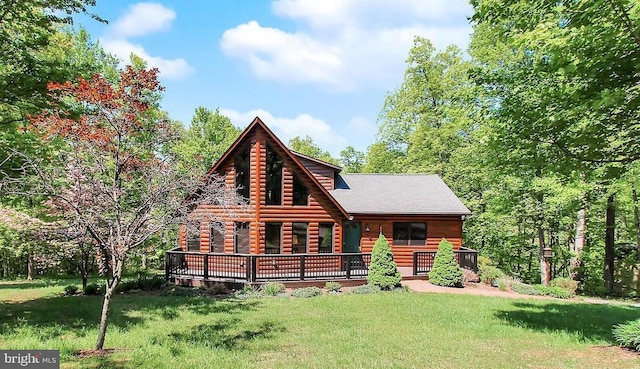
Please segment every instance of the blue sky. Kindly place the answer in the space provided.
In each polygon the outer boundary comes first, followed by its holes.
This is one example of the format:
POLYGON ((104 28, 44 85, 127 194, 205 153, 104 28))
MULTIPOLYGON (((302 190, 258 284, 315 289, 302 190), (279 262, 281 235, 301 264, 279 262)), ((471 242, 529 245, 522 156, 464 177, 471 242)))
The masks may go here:
POLYGON ((419 35, 430 39, 440 50, 452 43, 466 49, 471 31, 467 18, 473 13, 465 0, 237 0, 233 1, 215 0, 163 1, 98 0, 92 11, 109 21, 108 26, 85 18, 77 19, 106 50, 125 60, 132 51, 145 59, 149 65, 160 69, 161 82, 166 88, 162 105, 171 117, 188 125, 196 107, 218 108, 242 129, 257 115, 286 143, 292 137, 310 135, 316 143, 336 156, 349 144, 362 152, 374 141, 377 130, 377 119, 386 95, 400 85, 414 36, 419 35))

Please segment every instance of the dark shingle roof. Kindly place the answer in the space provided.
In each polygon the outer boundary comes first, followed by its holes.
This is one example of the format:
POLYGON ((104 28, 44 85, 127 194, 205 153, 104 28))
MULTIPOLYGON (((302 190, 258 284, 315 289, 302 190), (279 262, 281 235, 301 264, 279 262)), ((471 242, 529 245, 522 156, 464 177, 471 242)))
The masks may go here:
POLYGON ((399 214, 416 215, 420 214, 429 215, 466 215, 471 214, 469 210, 442 180, 438 175, 410 174, 341 174, 336 179, 335 189, 329 192, 349 214, 399 214))

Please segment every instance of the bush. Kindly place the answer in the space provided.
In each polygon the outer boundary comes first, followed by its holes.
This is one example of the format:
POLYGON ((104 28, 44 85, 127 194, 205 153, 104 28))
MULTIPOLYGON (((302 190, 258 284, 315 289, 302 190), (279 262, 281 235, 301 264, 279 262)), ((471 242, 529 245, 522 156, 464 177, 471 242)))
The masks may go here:
POLYGON ((462 269, 463 275, 463 282, 464 284, 469 283, 476 283, 480 282, 480 278, 477 273, 472 270, 468 269, 462 269))
POLYGON ((377 285, 365 284, 367 285, 362 285, 354 287, 350 292, 354 294, 370 294, 377 293, 381 291, 380 287, 376 286, 377 285))
POLYGON ((429 281, 435 285, 449 287, 462 287, 463 277, 463 273, 456 260, 454 255, 453 246, 450 242, 443 238, 440 242, 434 261, 433 266, 429 274, 429 281))
POLYGON ((74 285, 68 285, 64 287, 64 295, 69 296, 71 296, 76 294, 80 291, 79 290, 78 286, 74 285))
POLYGON ((477 263, 479 267, 486 266, 492 266, 493 264, 492 260, 488 257, 487 256, 479 255, 477 258, 477 263))
POLYGON ((225 284, 220 282, 217 282, 213 284, 211 288, 211 292, 215 295, 225 294, 229 293, 229 290, 225 284))
POLYGON ((301 298, 308 298, 317 296, 322 295, 322 289, 314 286, 312 287, 308 287, 295 289, 291 294, 292 297, 301 298))
POLYGON ((339 292, 342 287, 342 285, 338 282, 334 281, 333 281, 326 282, 325 287, 325 289, 326 289, 331 292, 339 292))
POLYGON ((479 267, 480 277, 482 282, 486 284, 492 285, 496 279, 505 277, 505 274, 499 268, 488 265, 484 265, 479 267))
POLYGON ((160 276, 147 276, 139 275, 134 279, 124 280, 120 282, 117 288, 117 292, 129 292, 134 290, 138 290, 147 291, 156 290, 160 289, 164 287, 166 283, 164 277, 160 276))
POLYGON ((83 293, 86 295, 99 295, 103 293, 104 287, 95 283, 90 283, 83 289, 83 293))
POLYGON ((262 284, 261 290, 265 295, 270 296, 275 296, 285 291, 286 287, 283 283, 277 282, 270 282, 263 285, 262 284))
POLYGON ((383 290, 391 290, 400 285, 401 277, 397 265, 393 259, 392 251, 384 235, 380 234, 380 235, 373 247, 367 280, 369 284, 377 286, 383 290))
POLYGON ((559 287, 546 287, 546 291, 545 295, 547 295, 553 297, 562 299, 566 299, 571 297, 571 295, 566 289, 559 287))
POLYGON ((613 334, 616 340, 620 345, 636 351, 640 351, 640 319, 613 326, 613 334))
POLYGON ((556 287, 561 288, 567 291, 570 297, 571 296, 575 295, 575 293, 578 287, 578 282, 566 277, 557 277, 550 281, 550 286, 552 287, 556 287))
POLYGON ((522 283, 515 283, 511 286, 511 290, 517 293, 527 295, 544 295, 542 294, 544 293, 534 286, 528 284, 522 283))
POLYGON ((503 276, 503 277, 495 279, 495 283, 496 282, 499 289, 503 291, 507 289, 512 289, 513 285, 521 282, 518 278, 503 276))
POLYGON ((264 297, 264 295, 260 290, 256 289, 255 289, 250 285, 245 285, 241 290, 237 291, 234 293, 234 297, 235 297, 239 299, 245 299, 260 298, 264 297))

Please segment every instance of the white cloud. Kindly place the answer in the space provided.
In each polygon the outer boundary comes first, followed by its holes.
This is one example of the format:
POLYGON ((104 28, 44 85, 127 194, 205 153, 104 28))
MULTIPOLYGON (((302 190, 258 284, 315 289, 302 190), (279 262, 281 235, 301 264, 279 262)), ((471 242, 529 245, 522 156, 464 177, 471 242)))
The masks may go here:
POLYGON ((110 28, 110 31, 114 37, 120 38, 124 38, 143 35, 163 31, 170 29, 172 21, 175 19, 176 15, 172 9, 167 8, 160 4, 154 3, 138 3, 129 7, 128 12, 123 16, 117 19, 110 28))
POLYGON ((235 110, 221 108, 220 113, 228 117, 234 125, 241 127, 245 127, 252 122, 255 117, 259 117, 274 133, 282 142, 286 145, 290 139, 299 136, 301 137, 310 136, 316 144, 324 150, 329 151, 332 155, 337 157, 340 151, 348 145, 347 140, 342 136, 335 132, 331 126, 323 120, 304 113, 292 118, 278 117, 263 109, 256 109, 245 112, 239 112, 235 110))
POLYGON ((176 15, 173 10, 156 3, 138 3, 129 7, 126 13, 115 21, 112 25, 108 27, 105 33, 99 40, 105 50, 119 58, 123 64, 128 63, 132 53, 145 60, 149 67, 159 68, 161 78, 174 79, 182 79, 194 71, 185 59, 181 58, 170 59, 159 56, 151 55, 142 45, 134 43, 128 40, 132 37, 151 34, 163 31, 169 30, 176 15))
POLYGON ((299 83, 318 84, 343 90, 373 87, 387 88, 398 83, 405 68, 404 62, 412 45, 414 36, 419 35, 430 39, 438 49, 443 49, 450 44, 456 44, 465 50, 469 41, 470 27, 465 17, 471 14, 471 8, 465 0, 398 0, 391 2, 387 0, 277 0, 272 3, 272 10, 277 15, 302 22, 302 28, 294 32, 287 32, 276 28, 264 27, 253 21, 229 29, 223 34, 220 45, 225 55, 242 60, 247 63, 257 78, 291 84, 299 83))

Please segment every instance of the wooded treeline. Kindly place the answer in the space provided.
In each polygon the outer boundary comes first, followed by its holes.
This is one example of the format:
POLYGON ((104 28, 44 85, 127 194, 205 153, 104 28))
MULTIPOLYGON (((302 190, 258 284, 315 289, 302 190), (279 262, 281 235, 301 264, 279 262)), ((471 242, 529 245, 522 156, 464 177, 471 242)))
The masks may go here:
MULTIPOLYGON (((364 153, 347 146, 336 159, 307 137, 296 137, 288 143, 293 150, 344 166, 346 172, 438 173, 474 213, 464 221, 465 246, 478 250, 501 269, 528 282, 540 281, 543 248, 553 248, 552 275, 577 278, 586 293, 639 293, 640 221, 637 186, 640 175, 640 108, 640 5, 634 0, 567 1, 473 0, 473 32, 469 51, 453 46, 438 51, 429 40, 417 37, 409 54, 403 83, 387 96, 379 117, 379 131, 375 142, 364 153)), ((11 154, 18 151, 46 161, 58 154, 58 142, 42 145, 33 132, 25 130, 30 116, 52 107, 46 87, 48 82, 76 81, 79 75, 87 79, 97 73, 118 84, 118 61, 103 51, 84 30, 66 26, 66 19, 43 15, 41 0, 23 1, 19 10, 0 0, 0 169, 10 177, 23 175, 19 156, 11 154)), ((161 111, 158 94, 152 115, 170 124, 178 140, 161 148, 166 155, 175 156, 175 169, 183 173, 204 173, 241 131, 216 110, 199 107, 187 128, 161 111)), ((92 260, 96 257, 75 242, 74 252, 58 244, 66 257, 51 258, 35 240, 45 237, 26 225, 24 216, 0 223, 0 277, 7 278, 34 270, 64 272, 93 267, 89 262, 77 264, 77 260, 92 260)), ((46 198, 3 195, 2 206, 46 222, 54 220, 42 216, 46 198)), ((149 240, 131 259, 137 264, 147 260, 160 263, 164 249, 174 246, 171 231, 149 240)), ((58 1, 53 8, 85 13, 92 1, 58 1)), ((140 70, 147 66, 134 56, 130 62, 140 70)), ((67 237, 84 242, 77 232, 67 237)))

